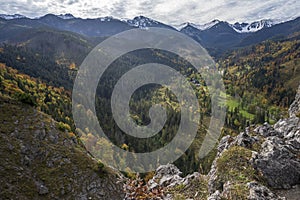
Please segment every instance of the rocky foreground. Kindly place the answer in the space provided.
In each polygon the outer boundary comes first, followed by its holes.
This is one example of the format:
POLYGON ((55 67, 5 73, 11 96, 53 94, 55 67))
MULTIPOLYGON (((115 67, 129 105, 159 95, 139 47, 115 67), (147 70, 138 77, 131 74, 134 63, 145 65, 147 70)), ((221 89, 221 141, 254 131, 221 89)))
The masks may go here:
POLYGON ((154 188, 165 191, 163 195, 161 194, 152 199, 206 199, 210 200, 233 199, 266 200, 286 199, 289 200, 298 200, 300 196, 300 98, 300 86, 295 99, 289 110, 289 118, 279 120, 276 124, 272 126, 266 123, 258 127, 248 127, 245 131, 234 137, 228 135, 222 138, 218 146, 218 153, 207 176, 195 173, 186 177, 181 177, 181 172, 177 167, 171 164, 159 167, 156 171, 155 175, 148 183, 148 191, 155 191, 154 188))

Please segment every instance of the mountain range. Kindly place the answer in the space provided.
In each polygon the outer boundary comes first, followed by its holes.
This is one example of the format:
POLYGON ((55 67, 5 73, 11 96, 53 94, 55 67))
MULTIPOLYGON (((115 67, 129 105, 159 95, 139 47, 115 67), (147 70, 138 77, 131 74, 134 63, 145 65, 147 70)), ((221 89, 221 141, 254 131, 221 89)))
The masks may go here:
POLYGON ((258 43, 270 38, 286 36, 291 33, 300 31, 300 17, 290 21, 281 23, 279 21, 267 20, 263 20, 250 23, 237 23, 233 24, 223 21, 215 20, 209 23, 202 25, 198 25, 191 23, 185 23, 179 26, 174 27, 143 16, 139 16, 132 19, 118 19, 111 17, 106 17, 91 19, 76 18, 71 14, 58 15, 50 14, 37 18, 32 19, 18 14, 10 15, 1 15, 0 17, 0 42, 14 42, 15 38, 22 40, 22 37, 33 30, 48 29, 59 31, 65 31, 72 32, 72 34, 79 34, 83 37, 90 39, 95 39, 99 43, 99 38, 107 37, 121 32, 135 28, 141 28, 146 29, 150 27, 155 27, 171 29, 185 34, 191 37, 212 52, 221 52, 232 48, 243 47, 249 45, 258 43))
MULTIPOLYGON (((221 21, 217 19, 205 24, 200 25, 192 23, 186 22, 182 24, 178 25, 172 25, 174 26, 164 24, 155 20, 142 16, 138 16, 132 19, 117 19, 112 17, 108 17, 96 18, 94 19, 100 19, 100 21, 104 22, 108 22, 113 20, 117 20, 122 21, 126 23, 131 26, 136 27, 142 28, 162 26, 167 26, 170 28, 174 28, 180 31, 184 28, 188 26, 192 26, 202 31, 212 28, 212 27, 221 22, 221 21)), ((281 22, 277 20, 278 21, 267 19, 269 20, 263 20, 257 21, 250 23, 244 23, 246 22, 241 23, 237 22, 233 24, 228 23, 228 25, 232 27, 236 32, 240 33, 244 33, 255 32, 260 30, 264 28, 268 28, 274 25, 282 23, 281 22)), ((72 15, 73 14, 67 13, 69 14, 64 14, 56 15, 50 14, 40 17, 34 19, 36 20, 41 19, 47 16, 49 17, 49 15, 53 17, 56 17, 61 19, 70 20, 83 19, 81 18, 77 18, 72 15)), ((0 18, 8 20, 19 19, 29 19, 28 17, 18 14, 8 15, 4 14, 0 14, 0 18)))

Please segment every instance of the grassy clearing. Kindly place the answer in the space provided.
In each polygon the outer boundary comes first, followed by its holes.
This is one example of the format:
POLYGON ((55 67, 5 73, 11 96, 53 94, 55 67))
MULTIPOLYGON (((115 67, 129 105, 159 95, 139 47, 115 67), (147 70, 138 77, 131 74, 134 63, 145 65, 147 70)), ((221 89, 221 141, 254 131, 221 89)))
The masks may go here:
POLYGON ((239 107, 240 108, 239 112, 243 115, 242 116, 248 119, 253 120, 255 117, 255 115, 250 113, 247 111, 243 109, 242 110, 240 104, 238 100, 233 98, 234 97, 227 96, 227 100, 226 103, 228 107, 229 110, 234 110, 234 109, 239 107))

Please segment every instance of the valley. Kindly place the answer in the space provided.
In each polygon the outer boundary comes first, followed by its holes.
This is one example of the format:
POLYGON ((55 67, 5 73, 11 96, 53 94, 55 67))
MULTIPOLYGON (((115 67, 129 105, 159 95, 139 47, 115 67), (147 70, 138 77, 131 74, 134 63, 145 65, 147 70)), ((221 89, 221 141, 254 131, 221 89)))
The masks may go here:
MULTIPOLYGON (((107 139, 120 148, 126 151, 141 153, 154 151, 168 144, 176 134, 180 123, 180 104, 174 93, 167 88, 156 84, 144 86, 135 91, 130 100, 131 117, 138 126, 150 124, 149 108, 156 103, 166 108, 168 119, 162 130, 154 138, 138 139, 128 135, 119 128, 112 115, 111 107, 111 97, 114 87, 123 74, 140 65, 147 63, 158 63, 170 66, 184 75, 196 93, 200 107, 200 121, 195 139, 186 152, 176 152, 182 156, 172 164, 182 172, 182 177, 195 172, 200 173, 195 180, 186 184, 179 182, 170 187, 166 184, 158 186, 168 194, 179 199, 193 198, 191 194, 197 199, 215 199, 212 194, 227 199, 246 199, 250 190, 253 199, 259 198, 253 188, 257 187, 271 195, 270 199, 279 199, 276 194, 276 189, 289 189, 300 184, 299 169, 299 127, 299 111, 294 111, 292 117, 288 110, 291 105, 299 104, 295 99, 300 81, 300 18, 277 24, 266 21, 255 22, 251 24, 232 24, 217 20, 210 25, 203 26, 187 23, 178 28, 141 16, 128 20, 122 20, 110 17, 91 19, 76 18, 71 15, 57 15, 49 14, 35 19, 19 16, 0 16, 0 77, 1 135, 0 156, 6 161, 0 165, 1 180, 0 196, 6 199, 63 199, 122 199, 126 194, 128 185, 133 184, 129 190, 137 196, 128 199, 156 199, 155 195, 163 195, 155 188, 148 189, 147 183, 158 172, 153 172, 137 175, 129 168, 121 174, 102 164, 100 160, 96 160, 97 153, 101 152, 113 162, 124 163, 135 162, 136 158, 110 152, 111 144, 107 139), (95 99, 97 115, 83 105, 79 105, 77 110, 88 117, 82 120, 92 123, 98 121, 108 138, 98 137, 96 128, 92 126, 77 129, 72 116, 72 91, 75 78, 82 62, 96 45, 107 38, 123 31, 140 28, 146 31, 152 27, 169 29, 189 36, 205 48, 215 61, 217 69, 222 76, 226 91, 226 104, 217 106, 226 109, 225 123, 219 141, 211 152, 204 158, 199 158, 198 154, 208 129, 212 114, 211 101, 215 94, 208 94, 207 85, 200 73, 183 58, 166 51, 154 49, 146 49, 125 54, 112 63, 99 82, 95 99), (290 168, 295 177, 272 185, 269 171, 262 167, 266 148, 263 144, 273 144, 271 126, 275 128, 274 135, 287 145, 294 144, 293 156, 286 158, 290 167, 295 160, 295 168, 290 168), (290 130, 279 122, 283 119, 293 125, 290 130), (259 155, 253 165, 249 164, 254 151, 259 155), (267 131, 257 128, 266 126, 267 131), (144 193, 140 194, 142 189, 150 191, 144 193), (292 129, 294 135, 288 137, 292 129), (143 186, 135 181, 143 181, 143 186)), ((138 163, 138 169, 147 168, 142 163, 138 163)), ((284 179, 284 174, 277 177, 284 179)), ((269 199, 265 195, 262 199, 269 199)))

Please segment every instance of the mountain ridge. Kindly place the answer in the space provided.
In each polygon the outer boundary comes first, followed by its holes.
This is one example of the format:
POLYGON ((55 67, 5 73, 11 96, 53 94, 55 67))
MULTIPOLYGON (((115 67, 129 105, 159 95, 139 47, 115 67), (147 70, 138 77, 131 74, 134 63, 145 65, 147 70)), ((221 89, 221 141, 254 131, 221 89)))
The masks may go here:
POLYGON ((284 23, 290 21, 297 19, 293 18, 285 21, 276 19, 265 19, 257 20, 249 22, 240 22, 230 23, 226 21, 215 19, 209 22, 202 24, 198 24, 190 22, 185 22, 181 24, 177 25, 171 25, 164 23, 158 21, 151 18, 140 15, 133 18, 134 19, 117 18, 109 16, 101 17, 90 18, 86 18, 76 17, 70 13, 60 14, 56 15, 50 13, 39 17, 33 18, 18 14, 0 14, 0 18, 7 20, 22 19, 24 18, 27 19, 39 20, 48 16, 54 16, 61 19, 66 20, 78 19, 79 20, 95 20, 99 19, 102 21, 107 21, 116 20, 120 21, 125 22, 129 25, 135 27, 144 28, 148 27, 147 24, 151 27, 156 24, 166 25, 180 31, 187 26, 192 26, 197 29, 203 31, 211 28, 221 22, 225 22, 234 30, 239 33, 243 33, 256 32, 264 28, 268 28, 278 24, 284 23))
POLYGON ((275 37, 279 38, 288 36, 296 32, 300 32, 300 17, 284 23, 276 24, 268 20, 249 24, 245 23, 236 23, 235 26, 223 21, 215 20, 210 23, 200 26, 191 23, 187 23, 177 28, 143 16, 139 16, 132 19, 117 19, 113 17, 105 17, 93 19, 87 19, 77 18, 70 14, 60 15, 48 14, 38 18, 33 19, 27 18, 5 19, 0 17, 0 43, 11 43, 26 44, 30 40, 24 40, 24 35, 28 35, 35 30, 42 34, 43 30, 55 32, 69 32, 70 35, 78 34, 83 38, 92 42, 91 46, 95 46, 105 38, 129 30, 137 28, 148 29, 149 27, 164 28, 180 32, 192 38, 208 50, 213 57, 217 57, 226 51, 259 43, 265 40, 271 39, 275 37), (246 33, 245 29, 251 30, 246 33), (241 29, 238 32, 234 29, 241 29))

